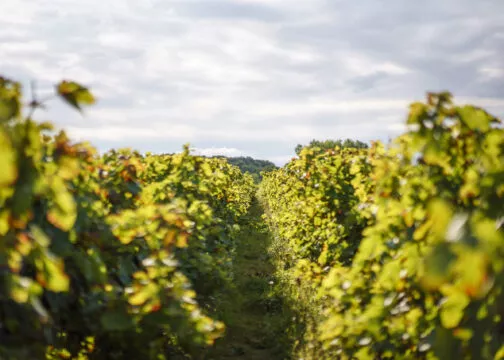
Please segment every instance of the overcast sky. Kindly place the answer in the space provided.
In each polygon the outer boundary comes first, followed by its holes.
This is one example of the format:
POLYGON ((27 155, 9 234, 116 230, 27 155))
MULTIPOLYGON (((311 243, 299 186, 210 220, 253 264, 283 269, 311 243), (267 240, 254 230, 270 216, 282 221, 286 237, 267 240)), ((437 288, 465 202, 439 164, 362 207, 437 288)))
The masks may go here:
POLYGON ((423 99, 426 91, 451 90, 460 103, 469 102, 485 107, 496 115, 504 116, 504 0, 431 0, 417 1, 395 0, 182 0, 0 0, 0 74, 26 82, 37 80, 42 91, 63 78, 75 80, 91 87, 100 102, 83 116, 53 101, 48 112, 39 114, 40 119, 51 119, 77 139, 87 139, 100 149, 131 146, 142 151, 174 152, 187 142, 204 154, 216 152, 232 155, 248 155, 281 163, 292 157, 295 145, 315 139, 355 138, 364 141, 389 138, 401 133, 409 102, 423 99))

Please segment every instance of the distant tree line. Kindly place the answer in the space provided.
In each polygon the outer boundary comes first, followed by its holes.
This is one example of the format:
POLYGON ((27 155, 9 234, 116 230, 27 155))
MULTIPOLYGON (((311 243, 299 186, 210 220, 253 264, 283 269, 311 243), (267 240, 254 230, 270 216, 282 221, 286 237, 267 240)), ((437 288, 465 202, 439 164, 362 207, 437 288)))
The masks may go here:
POLYGON ((304 147, 312 147, 310 148, 317 147, 323 150, 334 149, 335 147, 346 148, 353 148, 364 149, 369 147, 368 144, 358 140, 347 139, 345 140, 326 140, 322 141, 313 139, 308 145, 303 145, 299 144, 295 147, 295 151, 298 156, 300 152, 304 147))
MULTIPOLYGON (((270 171, 278 168, 274 163, 268 160, 263 160, 255 159, 251 157, 247 156, 248 157, 225 157, 229 163, 238 167, 243 173, 247 172, 251 174, 256 182, 260 181, 261 177, 260 173, 264 171, 270 171)), ((217 157, 224 158, 224 156, 215 156, 217 157)))

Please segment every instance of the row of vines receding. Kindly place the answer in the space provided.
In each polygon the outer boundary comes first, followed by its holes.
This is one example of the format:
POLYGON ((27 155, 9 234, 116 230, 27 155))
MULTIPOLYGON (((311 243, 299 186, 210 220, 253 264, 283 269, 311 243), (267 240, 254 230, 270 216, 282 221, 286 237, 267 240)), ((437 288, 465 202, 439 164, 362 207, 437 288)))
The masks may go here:
MULTIPOLYGON (((224 324, 217 319, 214 300, 232 278, 231 267, 234 254, 234 240, 242 217, 247 211, 252 199, 254 188, 253 179, 222 159, 211 159, 190 155, 187 147, 180 154, 168 155, 141 154, 130 150, 112 150, 101 155, 87 143, 73 143, 64 132, 56 132, 51 124, 34 121, 33 113, 45 104, 36 100, 26 103, 19 83, 0 76, 0 359, 74 358, 79 359, 155 359, 172 358, 178 354, 198 354, 224 332, 224 324)), ((95 101, 88 89, 76 83, 64 81, 57 85, 56 93, 64 102, 79 110, 95 101)))
POLYGON ((426 103, 412 103, 407 121, 409 130, 387 146, 377 142, 369 149, 337 148, 326 150, 311 146, 301 149, 299 155, 283 168, 265 175, 260 187, 260 196, 266 209, 266 219, 275 236, 272 252, 276 260, 278 272, 290 301, 301 313, 296 358, 310 359, 504 359, 504 132, 498 119, 477 106, 454 106, 450 93, 428 94, 426 103))

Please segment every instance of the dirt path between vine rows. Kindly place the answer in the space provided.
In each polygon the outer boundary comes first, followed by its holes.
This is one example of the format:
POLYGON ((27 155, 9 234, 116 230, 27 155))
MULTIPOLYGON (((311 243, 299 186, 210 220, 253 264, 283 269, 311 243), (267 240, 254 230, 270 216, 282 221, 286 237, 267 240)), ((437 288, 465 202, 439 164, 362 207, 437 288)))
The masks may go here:
POLYGON ((259 360, 279 360, 288 359, 289 345, 285 334, 291 315, 284 307, 281 296, 275 292, 274 268, 271 262, 267 251, 270 241, 270 235, 261 216, 263 212, 261 206, 255 201, 250 210, 245 222, 241 226, 240 235, 238 239, 236 259, 234 265, 235 280, 233 289, 221 302, 225 309, 225 316, 223 320, 227 327, 226 335, 217 341, 214 347, 203 358, 207 360, 232 359, 259 360))

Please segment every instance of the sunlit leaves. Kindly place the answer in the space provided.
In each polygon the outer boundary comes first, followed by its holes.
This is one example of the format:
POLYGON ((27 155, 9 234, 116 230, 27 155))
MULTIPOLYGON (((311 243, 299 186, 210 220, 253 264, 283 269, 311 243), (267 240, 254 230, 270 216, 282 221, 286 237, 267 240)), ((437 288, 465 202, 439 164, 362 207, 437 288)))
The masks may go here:
POLYGON ((144 286, 137 291, 130 295, 128 300, 129 304, 137 306, 143 304, 148 300, 154 297, 159 290, 157 286, 152 283, 147 284, 149 285, 144 286))
POLYGON ((38 272, 36 278, 39 283, 45 288, 51 291, 58 292, 64 292, 68 291, 69 287, 69 280, 68 276, 65 272, 63 261, 59 259, 54 258, 52 254, 46 253, 41 258, 36 260, 35 264, 37 268, 38 272))
POLYGON ((279 259, 279 272, 294 285, 288 292, 305 317, 305 331, 299 357, 323 359, 378 358, 430 359, 458 358, 491 359, 504 339, 501 332, 503 295, 504 247, 503 221, 504 175, 504 130, 496 126, 500 121, 481 109, 471 106, 457 107, 452 100, 451 93, 429 93, 425 103, 418 102, 411 105, 408 118, 409 132, 395 139, 387 150, 381 145, 371 146, 367 162, 372 166, 366 177, 358 176, 363 168, 348 154, 334 152, 318 158, 310 149, 301 149, 299 159, 294 159, 282 169, 266 176, 261 186, 261 194, 267 206, 267 219, 280 241, 289 245, 279 259), (349 224, 355 224, 362 217, 368 221, 357 238, 358 248, 355 256, 345 253, 347 241, 336 241, 327 249, 322 246, 328 240, 320 234, 338 239, 340 229, 350 229, 349 224), (340 261, 331 263, 330 270, 321 281, 316 262, 339 257, 340 261), (350 174, 356 176, 349 181, 341 173, 342 163, 351 162, 350 174), (344 198, 355 193, 359 198, 350 209, 344 209, 344 198), (303 275, 289 271, 289 267, 303 262, 303 275), (320 284, 324 285, 315 294, 305 291, 320 284), (322 213, 331 221, 317 221, 322 213), (312 253, 318 254, 321 248, 321 258, 311 257, 312 253), (326 173, 332 176, 324 182, 326 173))
POLYGON ((457 112, 460 117, 462 121, 469 129, 473 130, 488 131, 490 127, 490 123, 492 119, 484 110, 474 107, 475 106, 466 105, 466 106, 458 108, 457 112))
POLYGON ((425 106, 423 103, 414 103, 410 105, 410 113, 407 122, 409 124, 418 124, 420 123, 428 116, 426 104, 425 106))
MULTIPOLYGON (((254 192, 253 179, 221 159, 208 159, 190 155, 188 146, 180 155, 144 155, 128 149, 112 150, 101 156, 88 144, 75 143, 62 131, 55 133, 51 123, 36 123, 32 112, 41 105, 35 98, 30 104, 29 118, 21 119, 20 86, 0 77, 0 227, 1 243, 0 250, 1 284, 4 296, 0 301, 0 322, 5 332, 0 353, 23 351, 28 358, 84 358, 98 347, 97 359, 109 358, 109 352, 103 349, 114 349, 114 356, 120 358, 158 358, 175 346, 181 351, 193 351, 211 343, 223 333, 223 324, 209 317, 206 310, 227 281, 232 278, 231 267, 239 219, 248 212, 254 192)), ((78 83, 64 80, 56 86, 57 93, 66 103, 79 110, 96 102, 89 90, 78 83)))
POLYGON ((455 288, 451 287, 447 285, 443 288, 441 290, 446 297, 443 301, 441 306, 440 315, 441 322, 444 327, 450 329, 458 326, 464 315, 464 309, 468 306, 470 302, 470 298, 464 293, 459 291, 455 288))
POLYGON ((56 192, 54 198, 54 206, 48 211, 47 216, 48 221, 52 223, 55 226, 63 230, 67 231, 71 229, 76 219, 76 206, 73 198, 70 194, 65 188, 64 184, 60 182, 59 187, 60 185, 59 191, 56 192))
POLYGON ((12 299, 16 302, 20 303, 24 303, 41 295, 42 291, 42 287, 36 282, 30 278, 12 274, 9 279, 10 291, 10 295, 12 299))

